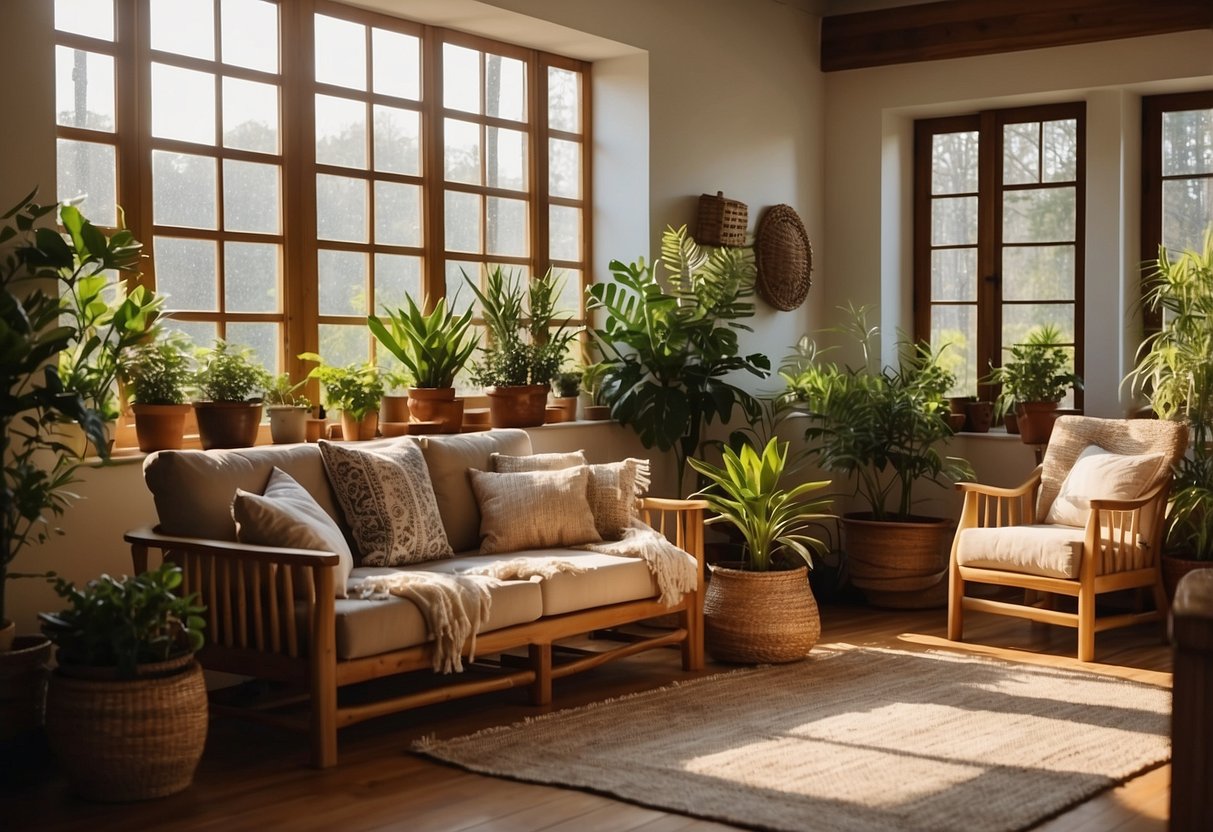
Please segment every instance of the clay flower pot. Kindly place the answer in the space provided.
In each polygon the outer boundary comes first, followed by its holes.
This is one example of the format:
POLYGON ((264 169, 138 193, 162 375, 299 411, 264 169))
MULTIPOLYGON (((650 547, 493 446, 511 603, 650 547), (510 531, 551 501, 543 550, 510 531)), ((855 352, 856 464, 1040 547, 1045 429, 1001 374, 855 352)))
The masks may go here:
POLYGON ((422 423, 437 428, 426 432, 445 433, 458 433, 462 428, 464 401, 455 398, 455 388, 409 388, 408 399, 409 423, 422 423))
POLYGON ((272 405, 267 407, 272 441, 276 444, 290 444, 306 442, 307 438, 309 411, 295 405, 272 405))
POLYGON ((485 389, 490 405, 490 421, 494 428, 516 428, 536 426, 544 424, 546 414, 548 385, 521 385, 517 386, 489 387, 485 389))
POLYGON ((565 413, 565 418, 560 421, 576 421, 579 396, 562 397, 558 396, 554 398, 553 404, 549 406, 549 410, 553 407, 561 408, 565 413))
POLYGON ((409 422, 409 399, 407 395, 383 395, 379 412, 380 422, 401 423, 409 422))
POLYGON ((1048 443, 1053 427, 1058 415, 1058 402, 1024 402, 1017 405, 1017 419, 1021 440, 1025 444, 1043 445, 1048 443))
POLYGON ((255 445, 262 416, 262 403, 198 401, 193 403, 199 430, 200 441, 204 450, 251 447, 255 445))
POLYGON ((131 408, 135 417, 135 424, 139 450, 148 453, 160 450, 181 449, 183 445, 184 425, 186 416, 190 410, 190 404, 133 404, 131 408))
POLYGON ((347 411, 342 411, 341 420, 342 439, 349 441, 361 441, 375 438, 377 432, 379 413, 375 410, 367 413, 360 419, 347 411))
POLYGON ((610 407, 606 405, 588 405, 583 408, 582 416, 585 421, 605 421, 611 419, 610 407))

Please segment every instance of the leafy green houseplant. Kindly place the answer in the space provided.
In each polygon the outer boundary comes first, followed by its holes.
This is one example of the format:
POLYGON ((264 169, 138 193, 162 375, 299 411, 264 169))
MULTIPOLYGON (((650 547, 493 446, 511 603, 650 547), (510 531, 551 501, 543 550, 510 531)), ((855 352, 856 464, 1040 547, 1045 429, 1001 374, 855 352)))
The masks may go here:
POLYGON ((348 440, 374 439, 378 425, 378 411, 384 390, 383 382, 380 371, 374 364, 353 364, 343 367, 337 367, 325 364, 320 356, 314 353, 303 353, 299 357, 305 361, 319 362, 308 376, 319 381, 325 389, 325 407, 341 411, 342 437, 348 440))
POLYGON ((583 418, 590 421, 605 420, 610 419, 610 406, 606 403, 603 386, 608 367, 605 363, 597 362, 586 365, 583 369, 581 383, 581 387, 589 397, 589 403, 583 409, 583 418))
POLYGON ((139 449, 144 452, 182 448, 185 418, 190 409, 187 400, 187 391, 193 379, 192 357, 188 342, 182 335, 174 334, 132 347, 123 352, 119 361, 119 377, 125 386, 134 413, 139 449))
POLYGON ((269 382, 269 374, 256 360, 251 349, 218 340, 213 348, 199 350, 197 359, 198 365, 194 381, 200 396, 193 404, 198 424, 203 449, 251 447, 255 444, 262 415, 262 402, 257 397, 269 382))
POLYGON ((865 307, 847 309, 850 320, 841 328, 860 348, 863 360, 857 367, 826 360, 813 339, 805 337, 780 371, 788 386, 787 397, 809 422, 805 434, 810 454, 823 469, 855 480, 855 494, 867 511, 844 515, 846 547, 852 579, 874 602, 889 605, 942 605, 947 563, 942 553, 942 540, 948 529, 943 519, 918 517, 913 512, 915 487, 922 480, 940 485, 972 477, 972 469, 964 459, 942 455, 938 447, 951 437, 946 396, 954 377, 940 365, 940 356, 925 343, 902 343, 897 366, 876 367, 873 356, 879 330, 868 326, 865 307), (891 577, 899 574, 916 577, 915 581, 891 577))
POLYGON ((588 290, 587 308, 603 312, 603 325, 593 333, 602 358, 602 393, 615 419, 634 428, 645 447, 674 452, 678 479, 685 477, 688 459, 700 453, 705 427, 716 419, 727 423, 738 406, 748 414, 756 406, 753 396, 728 380, 727 375, 740 370, 761 378, 767 375, 771 363, 764 354, 739 355, 738 331, 751 331, 741 320, 753 316, 755 270, 751 248, 701 248, 684 228, 667 228, 662 239, 662 259, 650 266, 642 259, 628 265, 614 260, 610 265, 614 281, 592 285, 588 290), (658 272, 664 272, 668 290, 658 281, 658 272))
POLYGON ((307 426, 311 401, 299 391, 307 383, 306 379, 293 384, 289 375, 284 373, 273 377, 264 390, 263 402, 268 413, 272 441, 276 444, 300 443, 306 440, 307 426))
POLYGON ((719 467, 693 457, 688 464, 708 481, 708 486, 692 496, 705 500, 714 515, 706 522, 732 524, 744 538, 742 569, 716 564, 705 599, 705 627, 708 649, 718 660, 748 662, 791 661, 804 658, 821 633, 817 607, 808 583, 807 569, 811 567, 813 552, 824 552, 826 546, 810 534, 811 528, 825 518, 830 500, 809 497, 827 486, 829 482, 802 482, 789 488, 784 486, 789 444, 772 438, 761 451, 746 443, 738 450, 726 445, 722 450, 723 464, 719 467))
POLYGON ((1022 441, 1029 444, 1046 444, 1056 418, 1058 404, 1070 389, 1082 390, 1082 380, 1073 372, 1071 356, 1064 348, 1060 332, 1051 324, 1033 328, 1024 342, 1010 347, 1011 358, 991 371, 990 382, 1002 385, 996 404, 996 411, 1001 415, 1014 409, 1018 417, 1022 441))

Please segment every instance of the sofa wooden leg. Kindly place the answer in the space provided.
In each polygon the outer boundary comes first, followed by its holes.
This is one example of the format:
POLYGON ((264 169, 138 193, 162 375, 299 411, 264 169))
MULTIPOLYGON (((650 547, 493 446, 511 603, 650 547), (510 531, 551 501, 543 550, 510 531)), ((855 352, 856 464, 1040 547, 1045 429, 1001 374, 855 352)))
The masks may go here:
POLYGON ((950 570, 949 581, 949 594, 947 628, 948 639, 954 641, 961 641, 963 637, 964 591, 964 582, 959 575, 957 568, 954 564, 950 570))
POLYGON ((681 646, 682 656, 682 666, 685 671, 702 671, 705 665, 704 628, 702 605, 698 592, 696 597, 690 601, 682 616, 687 635, 681 646))
POLYGON ((541 706, 550 704, 552 700, 552 647, 550 643, 543 644, 532 644, 528 646, 528 650, 531 666, 536 675, 535 679, 530 688, 530 697, 532 705, 541 706))
POLYGON ((1095 657, 1095 597, 1093 592, 1081 592, 1078 597, 1078 660, 1084 662, 1093 662, 1095 657))

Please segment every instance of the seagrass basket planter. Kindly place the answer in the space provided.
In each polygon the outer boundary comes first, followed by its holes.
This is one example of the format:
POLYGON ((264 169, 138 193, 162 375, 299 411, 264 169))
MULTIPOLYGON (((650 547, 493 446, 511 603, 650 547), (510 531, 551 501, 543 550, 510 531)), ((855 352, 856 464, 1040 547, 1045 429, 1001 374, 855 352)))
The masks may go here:
POLYGON ((761 663, 786 663, 804 659, 818 640, 821 633, 819 611, 807 579, 807 567, 780 571, 757 572, 716 565, 713 569, 704 601, 706 647, 711 656, 721 662, 750 664, 761 663))
POLYGON ((190 785, 206 741, 208 704, 202 668, 189 653, 175 660, 139 667, 140 677, 133 679, 102 678, 110 669, 59 667, 51 676, 46 705, 46 726, 49 743, 67 776, 73 791, 82 798, 106 802, 127 802, 162 797, 182 791, 190 785))
POLYGON ((917 517, 910 521, 875 521, 866 513, 853 513, 843 517, 844 538, 848 572, 852 584, 862 591, 871 605, 891 609, 926 609, 946 606, 948 561, 946 546, 953 530, 952 522, 941 518, 917 517))

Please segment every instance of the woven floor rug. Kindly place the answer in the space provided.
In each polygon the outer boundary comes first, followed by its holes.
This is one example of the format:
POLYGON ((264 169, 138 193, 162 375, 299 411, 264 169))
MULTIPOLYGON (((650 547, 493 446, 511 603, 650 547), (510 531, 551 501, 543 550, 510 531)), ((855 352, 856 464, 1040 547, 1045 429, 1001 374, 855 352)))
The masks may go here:
POLYGON ((917 830, 970 832, 1026 828, 1169 758, 1170 690, 1084 672, 936 653, 921 653, 834 645, 797 664, 725 673, 445 741, 421 740, 415 750, 473 771, 525 781, 579 788, 651 807, 758 829, 787 830, 917 830))

